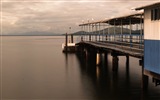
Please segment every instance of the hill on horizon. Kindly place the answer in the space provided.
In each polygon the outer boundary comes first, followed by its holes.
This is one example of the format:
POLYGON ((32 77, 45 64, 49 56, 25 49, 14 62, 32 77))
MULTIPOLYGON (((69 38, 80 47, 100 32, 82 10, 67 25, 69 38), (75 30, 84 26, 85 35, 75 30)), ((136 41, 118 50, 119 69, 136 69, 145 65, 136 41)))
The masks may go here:
MULTIPOLYGON (((83 31, 79 31, 72 34, 77 35, 81 35, 88 34, 86 35, 92 34, 96 34, 94 35, 99 34, 104 34, 102 33, 107 34, 108 34, 108 28, 105 28, 105 29, 98 31, 89 32, 83 31)), ((123 28, 123 34, 129 34, 130 33, 130 29, 126 28, 123 28)), ((120 27, 116 27, 115 29, 115 33, 118 34, 122 33, 121 32, 121 28, 120 27)), ((112 34, 114 34, 114 27, 110 27, 109 29, 109 33, 112 34)), ((136 34, 140 33, 141 30, 132 30, 132 34, 136 34)))
POLYGON ((58 34, 49 32, 45 32, 33 31, 33 32, 19 33, 6 34, 2 34, 2 36, 59 36, 63 34, 58 34))

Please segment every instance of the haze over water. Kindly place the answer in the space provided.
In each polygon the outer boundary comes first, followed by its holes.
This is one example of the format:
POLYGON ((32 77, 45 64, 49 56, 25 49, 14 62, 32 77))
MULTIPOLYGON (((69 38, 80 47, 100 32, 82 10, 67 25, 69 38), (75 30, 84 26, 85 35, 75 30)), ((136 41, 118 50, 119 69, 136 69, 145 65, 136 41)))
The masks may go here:
POLYGON ((160 86, 155 87, 150 77, 149 83, 149 87, 148 91, 142 91, 141 86, 141 66, 139 66, 139 59, 134 58, 130 57, 130 64, 129 69, 127 72, 125 63, 126 57, 119 57, 119 66, 118 73, 116 74, 112 72, 112 57, 108 53, 108 61, 103 60, 101 66, 95 66, 91 60, 87 59, 83 55, 71 54, 67 54, 62 53, 61 44, 65 41, 63 36, 2 36, 2 58, 1 75, 2 79, 1 84, 2 95, 1 100, 34 100, 32 99, 45 100, 49 99, 52 100, 160 100, 160 86))

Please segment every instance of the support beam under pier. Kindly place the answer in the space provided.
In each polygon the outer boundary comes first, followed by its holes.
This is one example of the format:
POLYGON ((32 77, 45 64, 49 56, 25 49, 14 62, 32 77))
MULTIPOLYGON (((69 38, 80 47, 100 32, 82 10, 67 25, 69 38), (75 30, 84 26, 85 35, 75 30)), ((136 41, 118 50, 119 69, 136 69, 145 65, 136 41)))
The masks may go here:
POLYGON ((101 59, 101 57, 99 56, 101 56, 99 52, 97 52, 96 57, 96 65, 100 65, 101 59))
POLYGON ((149 77, 148 76, 144 74, 144 58, 143 58, 139 61, 139 65, 142 66, 142 88, 143 90, 147 90, 148 88, 149 77))
POLYGON ((148 84, 149 78, 146 74, 145 76, 142 72, 142 88, 143 90, 147 90, 148 88, 148 84))
POLYGON ((127 54, 126 59, 126 68, 128 71, 129 67, 129 56, 127 54))
POLYGON ((113 71, 117 72, 118 70, 118 64, 119 60, 118 55, 114 55, 116 54, 112 55, 113 59, 112 57, 112 71, 113 71))
POLYGON ((111 56, 113 57, 112 60, 112 71, 113 71, 117 72, 118 70, 119 63, 119 59, 118 56, 126 56, 127 59, 126 64, 130 65, 129 64, 129 56, 127 54, 127 56, 124 54, 118 52, 112 51, 111 56))

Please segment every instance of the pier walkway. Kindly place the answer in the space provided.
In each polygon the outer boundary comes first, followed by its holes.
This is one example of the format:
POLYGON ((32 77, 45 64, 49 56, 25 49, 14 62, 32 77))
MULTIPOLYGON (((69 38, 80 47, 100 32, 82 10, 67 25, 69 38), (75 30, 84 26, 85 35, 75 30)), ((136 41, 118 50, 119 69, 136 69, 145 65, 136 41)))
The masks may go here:
POLYGON ((109 51, 109 50, 113 52, 113 51, 121 55, 133 56, 134 57, 142 59, 144 55, 144 42, 143 35, 144 37, 143 30, 143 13, 137 13, 135 14, 134 14, 118 17, 108 19, 100 21, 93 22, 89 22, 78 25, 81 27, 81 31, 80 42, 75 45, 80 46, 86 45, 85 46, 85 47, 90 46, 95 47, 94 49, 100 50, 98 49, 109 51))
MULTIPOLYGON (((152 76, 153 79, 156 86, 160 84, 160 76, 145 69, 144 68, 144 52, 146 45, 144 46, 145 41, 144 40, 144 13, 135 13, 137 14, 132 14, 130 15, 112 18, 105 20, 95 22, 91 22, 87 21, 87 23, 80 24, 81 30, 79 36, 79 41, 75 46, 75 52, 76 50, 78 54, 79 53, 86 55, 86 58, 90 58, 90 60, 98 66, 101 62, 101 54, 104 54, 106 58, 108 53, 111 53, 112 59, 112 70, 115 72, 119 71, 118 70, 118 66, 119 56, 126 56, 126 67, 128 70, 129 64, 129 56, 135 57, 139 59, 139 65, 142 66, 142 87, 143 89, 147 89, 148 85, 148 76, 152 76)), ((66 46, 64 50, 69 52, 71 47, 67 47, 67 43, 68 39, 67 38, 67 33, 66 35, 66 46)))
MULTIPOLYGON (((95 65, 99 65, 101 61, 100 55, 103 53, 106 57, 107 55, 107 53, 111 53, 112 59, 112 70, 116 72, 117 70, 118 72, 118 63, 119 59, 118 56, 126 56, 126 67, 130 66, 129 65, 129 56, 135 57, 139 59, 139 65, 142 66, 142 87, 143 89, 147 89, 148 83, 148 76, 144 75, 144 35, 143 28, 144 28, 143 24, 144 20, 142 19, 144 18, 143 13, 135 13, 137 14, 133 14, 125 16, 120 17, 112 18, 105 20, 95 22, 91 22, 85 23, 79 25, 81 28, 80 42, 76 43, 77 48, 77 52, 79 52, 83 53, 87 56, 88 55, 90 55, 92 60, 97 64, 95 65)), ((156 81, 156 85, 158 82, 159 81, 156 81)))
POLYGON ((88 45, 93 46, 98 49, 109 51, 110 49, 110 51, 114 51, 124 55, 127 55, 132 56, 138 58, 143 58, 143 54, 144 55, 143 53, 144 49, 143 50, 144 45, 141 45, 137 43, 138 44, 132 44, 132 45, 131 47, 130 43, 124 42, 110 42, 112 41, 108 42, 109 41, 101 42, 97 42, 88 41, 84 42, 80 42, 76 44, 79 45, 86 45, 86 46, 88 45))

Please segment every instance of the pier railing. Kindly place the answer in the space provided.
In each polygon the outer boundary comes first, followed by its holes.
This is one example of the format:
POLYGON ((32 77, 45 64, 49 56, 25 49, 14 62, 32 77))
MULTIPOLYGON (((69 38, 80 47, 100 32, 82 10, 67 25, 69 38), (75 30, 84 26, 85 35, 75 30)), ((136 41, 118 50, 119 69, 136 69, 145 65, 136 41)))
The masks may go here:
POLYGON ((81 27, 81 35, 79 38, 81 42, 94 43, 106 45, 120 49, 124 50, 128 50, 137 52, 143 54, 144 44, 143 21, 143 13, 138 13, 130 15, 114 18, 109 19, 95 22, 89 22, 78 25, 81 27))

